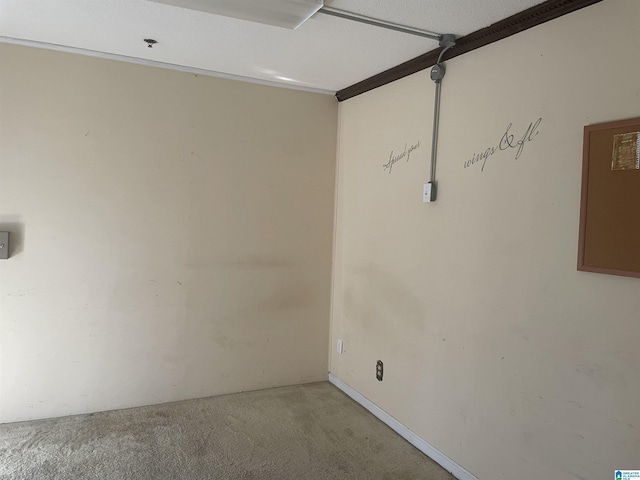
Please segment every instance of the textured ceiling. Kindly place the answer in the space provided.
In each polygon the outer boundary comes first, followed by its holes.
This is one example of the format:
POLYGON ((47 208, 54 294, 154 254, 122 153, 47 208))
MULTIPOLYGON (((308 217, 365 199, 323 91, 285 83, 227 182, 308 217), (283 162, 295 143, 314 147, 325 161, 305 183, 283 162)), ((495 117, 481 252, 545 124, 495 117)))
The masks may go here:
MULTIPOLYGON (((0 41, 57 46, 150 61, 238 77, 308 89, 334 92, 438 47, 437 42, 321 14, 317 14, 294 31, 157 3, 145 0, 0 0, 0 41), (154 48, 147 48, 143 38, 153 38, 159 42, 154 48)), ((324 2, 329 6, 389 21, 440 33, 452 33, 462 36, 542 2, 538 0, 335 0, 324 2)))

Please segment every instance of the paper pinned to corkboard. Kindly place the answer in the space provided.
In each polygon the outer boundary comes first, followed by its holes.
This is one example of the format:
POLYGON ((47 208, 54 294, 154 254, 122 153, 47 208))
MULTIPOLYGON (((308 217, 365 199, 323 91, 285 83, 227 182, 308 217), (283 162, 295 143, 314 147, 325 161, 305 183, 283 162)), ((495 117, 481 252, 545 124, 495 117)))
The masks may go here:
POLYGON ((611 170, 640 170, 640 132, 629 132, 631 133, 626 133, 614 135, 613 140, 613 146, 611 170))

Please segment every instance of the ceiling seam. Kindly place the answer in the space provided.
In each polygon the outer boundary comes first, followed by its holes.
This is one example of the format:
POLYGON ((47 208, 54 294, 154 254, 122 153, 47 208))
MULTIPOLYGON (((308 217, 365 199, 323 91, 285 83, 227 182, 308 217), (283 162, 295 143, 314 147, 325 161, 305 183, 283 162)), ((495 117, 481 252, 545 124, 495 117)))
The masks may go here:
POLYGON ((0 43, 10 44, 80 55, 95 58, 117 61, 150 67, 159 68, 187 73, 250 83, 278 88, 281 88, 325 95, 336 95, 335 90, 328 90, 296 84, 284 83, 215 71, 182 65, 135 57, 130 56, 68 46, 32 40, 26 40, 12 37, 0 36, 0 43))

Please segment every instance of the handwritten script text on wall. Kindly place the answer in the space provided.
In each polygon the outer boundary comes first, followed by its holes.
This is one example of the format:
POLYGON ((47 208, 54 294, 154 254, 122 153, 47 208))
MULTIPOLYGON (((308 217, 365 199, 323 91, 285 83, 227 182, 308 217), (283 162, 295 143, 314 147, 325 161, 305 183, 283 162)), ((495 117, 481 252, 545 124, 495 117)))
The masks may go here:
POLYGON ((409 149, 407 144, 405 144, 404 149, 402 153, 394 154, 394 151, 392 149, 389 159, 387 163, 383 165, 383 169, 390 174, 395 163, 399 162, 401 159, 406 158, 407 163, 410 158, 412 152, 420 147, 420 142, 418 141, 417 143, 409 146, 409 149))
POLYGON ((515 135, 511 133, 512 123, 507 126, 506 130, 500 139, 497 145, 488 148, 482 152, 473 154, 472 157, 464 162, 464 169, 477 164, 481 164, 481 171, 484 171, 488 158, 498 152, 512 149, 516 149, 515 158, 516 160, 520 158, 526 144, 533 141, 538 134, 542 121, 541 117, 534 122, 531 122, 523 135, 517 140, 515 135))

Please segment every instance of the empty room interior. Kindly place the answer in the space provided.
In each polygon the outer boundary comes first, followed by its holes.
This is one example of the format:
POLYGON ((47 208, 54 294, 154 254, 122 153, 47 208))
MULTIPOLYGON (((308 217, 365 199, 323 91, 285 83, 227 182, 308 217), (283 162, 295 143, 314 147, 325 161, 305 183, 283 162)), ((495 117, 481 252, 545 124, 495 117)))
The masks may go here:
POLYGON ((625 480, 640 471, 640 23, 639 0, 333 0, 0 0, 0 480, 81 479, 226 479, 625 480))

